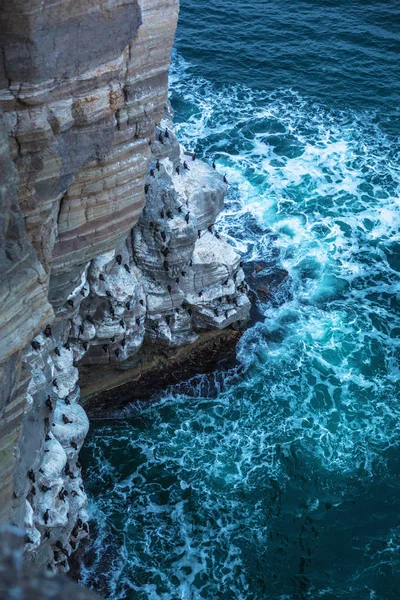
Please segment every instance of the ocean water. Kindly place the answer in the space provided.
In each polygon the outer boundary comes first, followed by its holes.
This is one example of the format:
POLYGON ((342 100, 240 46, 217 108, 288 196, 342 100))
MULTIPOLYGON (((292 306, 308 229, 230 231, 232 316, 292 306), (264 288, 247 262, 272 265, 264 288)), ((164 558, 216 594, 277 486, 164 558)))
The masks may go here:
POLYGON ((398 600, 400 596, 400 404, 399 400, 400 146, 400 4, 394 1, 350 0, 219 0, 183 0, 171 75, 171 99, 181 142, 227 175, 230 185, 225 209, 217 224, 248 263, 259 262, 269 274, 280 268, 289 271, 290 281, 268 301, 259 304, 260 319, 247 330, 238 347, 237 367, 167 389, 150 404, 136 404, 119 420, 94 423, 82 454, 95 539, 83 559, 82 581, 112 600, 315 600, 398 600))

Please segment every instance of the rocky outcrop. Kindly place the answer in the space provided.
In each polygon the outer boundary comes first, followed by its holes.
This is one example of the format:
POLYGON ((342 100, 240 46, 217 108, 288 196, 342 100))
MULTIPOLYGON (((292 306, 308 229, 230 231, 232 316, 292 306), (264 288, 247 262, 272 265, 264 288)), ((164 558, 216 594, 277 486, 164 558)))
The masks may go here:
POLYGON ((25 528, 26 559, 51 570, 68 570, 68 558, 88 532, 85 493, 77 457, 88 429, 88 418, 80 405, 79 368, 100 369, 106 365, 118 370, 132 369, 152 347, 169 349, 196 342, 203 333, 247 320, 249 305, 240 258, 213 225, 223 206, 227 183, 213 168, 185 152, 176 139, 167 109, 167 75, 177 16, 177 0, 110 0, 68 1, 54 4, 20 1, 8 5, 1 16, 0 40, 3 54, 0 101, 10 145, 0 139, 0 156, 4 180, 0 188, 3 219, 0 223, 1 270, 3 274, 0 370, 3 394, 0 398, 0 467, 2 516, 25 528))

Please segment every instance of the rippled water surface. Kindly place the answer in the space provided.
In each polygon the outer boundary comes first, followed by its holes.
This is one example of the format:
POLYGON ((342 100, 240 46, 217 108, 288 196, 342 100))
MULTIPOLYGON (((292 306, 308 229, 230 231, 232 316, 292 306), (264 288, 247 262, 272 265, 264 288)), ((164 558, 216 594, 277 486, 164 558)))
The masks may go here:
POLYGON ((180 140, 227 174, 231 189, 218 226, 247 261, 262 261, 268 273, 280 268, 289 271, 290 283, 269 302, 259 306, 262 318, 244 334, 238 349, 238 367, 207 379, 201 377, 165 392, 149 405, 139 405, 123 420, 94 423, 82 457, 97 536, 84 561, 82 580, 111 599, 192 600, 227 599, 266 600, 398 600, 400 596, 400 453, 399 354, 400 186, 398 109, 400 5, 393 1, 267 0, 223 0, 212 5, 204 0, 183 0, 171 78, 171 94, 180 140))

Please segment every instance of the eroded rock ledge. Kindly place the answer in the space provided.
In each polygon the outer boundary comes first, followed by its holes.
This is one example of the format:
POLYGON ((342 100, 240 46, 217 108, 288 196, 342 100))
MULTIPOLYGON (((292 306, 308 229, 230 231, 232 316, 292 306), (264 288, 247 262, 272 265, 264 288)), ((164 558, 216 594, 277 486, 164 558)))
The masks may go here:
POLYGON ((0 479, 0 516, 26 529, 25 558, 51 571, 68 571, 68 558, 88 534, 85 492, 78 457, 89 426, 87 416, 80 403, 79 370, 112 373, 116 381, 129 379, 143 367, 144 356, 178 356, 180 347, 203 347, 208 340, 234 340, 248 317, 250 306, 240 258, 213 226, 223 205, 226 186, 222 176, 205 163, 186 153, 175 137, 167 106, 167 73, 177 17, 177 0, 68 1, 52 4, 19 0, 4 11, 0 38, 3 54, 0 101, 10 145, 3 134, 0 145, 0 162, 3 167, 0 197, 5 218, 0 223, 1 272, 4 283, 1 289, 0 402, 0 479))

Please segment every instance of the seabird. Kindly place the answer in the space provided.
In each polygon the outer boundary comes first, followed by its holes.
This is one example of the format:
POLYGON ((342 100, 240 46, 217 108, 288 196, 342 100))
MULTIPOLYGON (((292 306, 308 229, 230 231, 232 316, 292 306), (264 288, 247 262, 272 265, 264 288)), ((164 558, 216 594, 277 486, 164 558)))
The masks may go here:
POLYGON ((192 258, 189 263, 189 266, 192 267, 193 263, 193 262, 192 258))
POLYGON ((201 231, 199 228, 198 233, 198 237, 200 240, 201 235, 201 231))
POLYGON ((102 273, 100 273, 99 276, 99 280, 104 281, 104 277, 102 273))
POLYGON ((175 280, 176 283, 179 284, 180 280, 178 276, 175 280))
POLYGON ((139 302, 141 306, 144 306, 144 300, 142 299, 140 299, 139 302))
POLYGON ((136 321, 137 326, 140 326, 141 322, 139 316, 138 318, 137 316, 136 321))
POLYGON ((160 168, 160 162, 157 158, 156 167, 159 172, 160 168))
POLYGON ((129 265, 125 263, 124 266, 125 270, 129 273, 131 272, 130 269, 129 265))
POLYGON ((178 209, 178 213, 182 213, 183 211, 182 206, 179 206, 178 209))
POLYGON ((163 208, 160 212, 160 216, 163 220, 165 218, 165 214, 163 208))
POLYGON ((160 131, 158 138, 160 143, 163 144, 164 142, 164 140, 161 132, 160 131))
POLYGON ((168 314, 165 318, 167 324, 170 325, 171 318, 168 314))
MULTIPOLYGON (((75 497, 79 494, 74 490, 71 491, 71 496, 74 497, 75 497)), ((72 543, 71 544, 72 546, 72 543)))
POLYGON ((169 209, 167 212, 167 217, 168 219, 172 219, 173 217, 173 215, 171 211, 169 209))
POLYGON ((53 382, 52 381, 54 387, 58 389, 58 384, 57 379, 54 379, 53 382))
POLYGON ((164 134, 166 138, 169 138, 169 132, 167 128, 166 127, 165 132, 164 134))
POLYGON ((74 305, 74 303, 72 299, 68 299, 70 300, 67 300, 67 304, 71 306, 72 308, 74 305))
POLYGON ((186 161, 185 160, 183 164, 184 168, 184 169, 189 170, 190 170, 188 165, 186 161))
MULTIPOLYGON (((50 538, 50 531, 48 530, 46 530, 44 534, 44 538, 46 539, 50 538)), ((47 486, 42 486, 45 487, 47 486)), ((49 487, 48 489, 50 489, 49 487)))
POLYGON ((216 165, 214 161, 212 164, 212 168, 215 169, 216 169, 216 165))
POLYGON ((123 338, 122 342, 121 340, 121 347, 124 348, 126 344, 126 338, 123 338))
POLYGON ((169 266, 167 261, 164 261, 163 266, 164 270, 168 271, 169 270, 169 266))
POLYGON ((41 486, 41 490, 44 494, 45 493, 51 489, 51 488, 45 485, 43 485, 41 486))
POLYGON ((176 170, 176 172, 179 176, 180 172, 180 166, 178 165, 175 170, 176 170))
POLYGON ((211 233, 213 233, 213 229, 214 225, 212 224, 208 226, 208 231, 211 233))
POLYGON ((47 525, 47 523, 49 519, 49 509, 46 509, 46 510, 43 515, 43 519, 45 524, 47 525))
POLYGON ((44 332, 43 332, 46 337, 51 337, 52 333, 51 327, 50 325, 46 325, 46 328, 45 326, 44 332))
POLYGON ((147 194, 149 190, 150 186, 150 185, 146 183, 144 188, 145 194, 147 194))
POLYGON ((36 490, 34 485, 32 486, 30 491, 31 495, 35 496, 36 494, 36 490))
POLYGON ((161 232, 161 237, 164 242, 166 241, 166 235, 164 231, 161 232))
POLYGON ((169 293, 173 292, 172 291, 172 286, 169 284, 167 287, 169 293))
POLYGON ((229 315, 229 311, 227 309, 225 312, 225 316, 227 319, 229 315))
MULTIPOLYGON (((63 489, 61 489, 58 494, 58 498, 63 501, 65 502, 65 498, 63 494, 63 489)), ((61 544, 61 542, 57 542, 56 545, 61 544)))
POLYGON ((188 225, 190 217, 190 212, 188 212, 185 216, 185 220, 188 225))
POLYGON ((123 264, 122 263, 122 255, 120 254, 119 253, 116 257, 116 261, 118 264, 119 265, 123 264))
POLYGON ((195 161, 196 160, 196 156, 194 152, 192 156, 192 161, 195 161))
POLYGON ((131 303, 129 301, 125 303, 127 304, 125 305, 127 310, 129 311, 131 307, 131 303))
POLYGON ((50 435, 48 434, 46 434, 45 437, 45 441, 50 441, 51 439, 50 435))
POLYGON ((70 346, 69 342, 67 342, 64 344, 64 348, 67 350, 70 350, 70 346))
POLYGON ((227 184, 228 182, 227 177, 226 179, 226 175, 224 175, 223 178, 223 182, 227 184))
POLYGON ((112 295, 110 291, 108 289, 106 292, 107 297, 112 297, 112 295))
POLYGON ((48 396, 45 403, 47 408, 50 410, 54 409, 53 408, 52 402, 51 401, 50 396, 48 396))
POLYGON ((71 421, 63 412, 62 416, 62 420, 64 424, 69 424, 73 423, 72 419, 71 421))
POLYGON ((66 405, 70 405, 71 403, 71 401, 67 398, 65 398, 64 401, 66 405))
POLYGON ((187 276, 186 275, 186 271, 181 271, 182 278, 183 277, 187 276))
POLYGON ((120 319, 119 324, 122 328, 125 328, 125 324, 123 319, 120 319))
POLYGON ((35 340, 34 339, 31 343, 32 348, 36 351, 39 351, 41 348, 41 346, 39 342, 35 340))
POLYGON ((201 297, 203 296, 203 291, 199 291, 201 292, 198 292, 198 296, 201 297))
POLYGON ((155 177, 155 174, 154 169, 151 169, 150 172, 150 176, 155 177))
POLYGON ((82 334, 84 333, 84 326, 85 325, 81 324, 79 326, 79 333, 82 334))
POLYGON ((79 528, 82 528, 83 522, 81 518, 80 517, 77 521, 77 524, 79 528))

